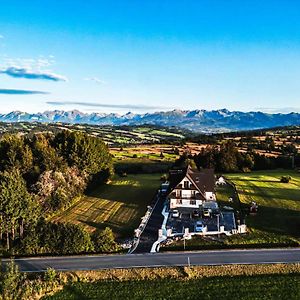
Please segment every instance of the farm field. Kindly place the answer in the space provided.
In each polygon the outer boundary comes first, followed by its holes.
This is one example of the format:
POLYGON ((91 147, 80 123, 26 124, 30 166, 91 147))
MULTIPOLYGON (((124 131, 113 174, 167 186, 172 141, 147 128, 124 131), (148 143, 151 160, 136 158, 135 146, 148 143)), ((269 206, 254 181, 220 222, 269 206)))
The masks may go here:
POLYGON ((189 299, 262 299, 299 299, 300 293, 300 280, 299 265, 261 265, 241 266, 237 265, 235 266, 201 267, 183 268, 164 268, 129 270, 111 270, 88 272, 76 272, 75 276, 79 278, 83 277, 85 279, 69 283, 60 291, 51 296, 41 298, 46 300, 65 299, 180 299, 184 298, 189 299))
POLYGON ((108 185, 101 186, 93 191, 88 195, 84 196, 76 203, 68 209, 52 219, 53 221, 64 222, 71 222, 77 224, 81 224, 91 231, 95 230, 96 228, 103 229, 107 226, 111 228, 118 237, 125 237, 132 236, 134 230, 139 225, 141 218, 146 211, 160 185, 160 174, 139 174, 137 175, 129 175, 126 177, 120 177, 116 176, 108 185))
POLYGON ((300 241, 300 234, 299 230, 300 226, 300 173, 290 170, 271 170, 269 171, 260 171, 244 174, 231 174, 226 177, 236 184, 240 199, 245 208, 252 202, 250 201, 255 201, 259 207, 257 215, 247 215, 246 222, 251 231, 253 236, 255 236, 262 241, 266 238, 273 237, 270 239, 281 241, 283 237, 288 237, 300 241), (291 176, 290 183, 280 183, 281 176, 291 176))
POLYGON ((46 123, 14 122, 16 123, 0 123, 0 135, 8 132, 11 133, 16 132, 24 134, 35 133, 57 132, 59 130, 67 130, 84 132, 94 136, 97 136, 104 140, 108 145, 118 147, 126 145, 137 145, 161 143, 163 142, 168 143, 180 143, 185 137, 186 130, 177 129, 171 128, 173 129, 157 126, 142 126, 121 126, 99 125, 77 124, 55 123, 50 124, 46 123))
POLYGON ((166 161, 173 161, 179 157, 179 154, 175 154, 174 151, 175 147, 171 145, 166 145, 154 144, 152 145, 139 145, 134 147, 118 148, 110 148, 110 151, 113 156, 115 161, 122 160, 139 160, 166 161))

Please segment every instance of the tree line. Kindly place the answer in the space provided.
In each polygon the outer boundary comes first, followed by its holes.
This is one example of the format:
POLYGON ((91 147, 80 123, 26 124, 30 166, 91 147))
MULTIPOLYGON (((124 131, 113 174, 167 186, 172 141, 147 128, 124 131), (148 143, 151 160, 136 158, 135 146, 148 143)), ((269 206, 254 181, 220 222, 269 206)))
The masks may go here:
POLYGON ((214 168, 218 172, 236 172, 240 171, 245 172, 253 170, 263 170, 281 168, 291 168, 293 165, 293 158, 289 156, 279 155, 281 156, 268 156, 251 151, 240 152, 233 141, 228 141, 223 143, 219 146, 215 145, 204 148, 197 154, 192 157, 196 164, 199 169, 200 167, 207 168, 214 168))
MULTIPOLYGON (((106 145, 101 139, 79 132, 64 130, 56 133, 28 135, 10 134, 3 135, 0 140, 0 241, 3 250, 10 253, 19 254, 60 253, 75 253, 101 250, 101 243, 97 237, 101 233, 96 233, 92 236, 78 225, 54 223, 46 221, 48 216, 61 209, 65 209, 71 205, 76 197, 80 197, 86 190, 104 182, 113 174, 112 158, 106 145)), ((108 242, 112 248, 116 247, 112 233, 107 228, 108 242)))

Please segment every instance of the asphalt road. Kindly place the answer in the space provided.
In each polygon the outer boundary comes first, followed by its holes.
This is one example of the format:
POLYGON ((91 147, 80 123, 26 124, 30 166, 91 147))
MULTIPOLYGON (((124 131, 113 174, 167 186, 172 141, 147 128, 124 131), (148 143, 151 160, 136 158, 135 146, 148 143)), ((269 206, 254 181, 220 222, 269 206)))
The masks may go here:
MULTIPOLYGON (((223 250, 209 251, 187 252, 166 253, 144 254, 118 255, 102 255, 76 256, 54 257, 24 258, 14 259, 19 266, 21 271, 30 272, 34 272, 45 271, 49 266, 59 271, 92 270, 112 268, 129 268, 150 267, 173 266, 185 266, 189 263, 192 265, 214 265, 237 264, 256 264, 279 263, 300 263, 300 248, 291 248, 289 249, 279 249, 223 250)), ((2 262, 5 264, 8 260, 3 258, 2 262)))

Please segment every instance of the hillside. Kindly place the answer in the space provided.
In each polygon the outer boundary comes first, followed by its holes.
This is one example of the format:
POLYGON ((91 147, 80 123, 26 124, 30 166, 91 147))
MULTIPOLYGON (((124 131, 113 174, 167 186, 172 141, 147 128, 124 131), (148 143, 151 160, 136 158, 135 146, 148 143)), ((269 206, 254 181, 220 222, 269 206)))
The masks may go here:
POLYGON ((110 146, 114 146, 118 147, 126 145, 157 144, 166 143, 168 144, 179 143, 189 134, 189 131, 172 128, 167 128, 159 126, 122 126, 100 125, 77 124, 55 123, 24 122, 0 122, 0 135, 6 133, 32 134, 49 132, 54 133, 63 130, 79 131, 87 133, 91 135, 99 137, 105 141, 110 146))

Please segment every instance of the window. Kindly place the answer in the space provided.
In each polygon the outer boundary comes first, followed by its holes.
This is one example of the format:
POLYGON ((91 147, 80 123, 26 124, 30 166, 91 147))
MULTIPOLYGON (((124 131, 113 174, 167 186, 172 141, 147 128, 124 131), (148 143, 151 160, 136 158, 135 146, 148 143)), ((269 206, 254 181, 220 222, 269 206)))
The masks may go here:
POLYGON ((184 181, 184 188, 187 189, 189 188, 189 181, 184 181))
POLYGON ((182 195, 182 191, 180 190, 176 190, 176 197, 181 197, 182 195))
POLYGON ((182 200, 181 199, 177 199, 176 203, 178 204, 182 204, 182 200))
POLYGON ((196 205, 196 200, 190 200, 190 205, 196 205))

